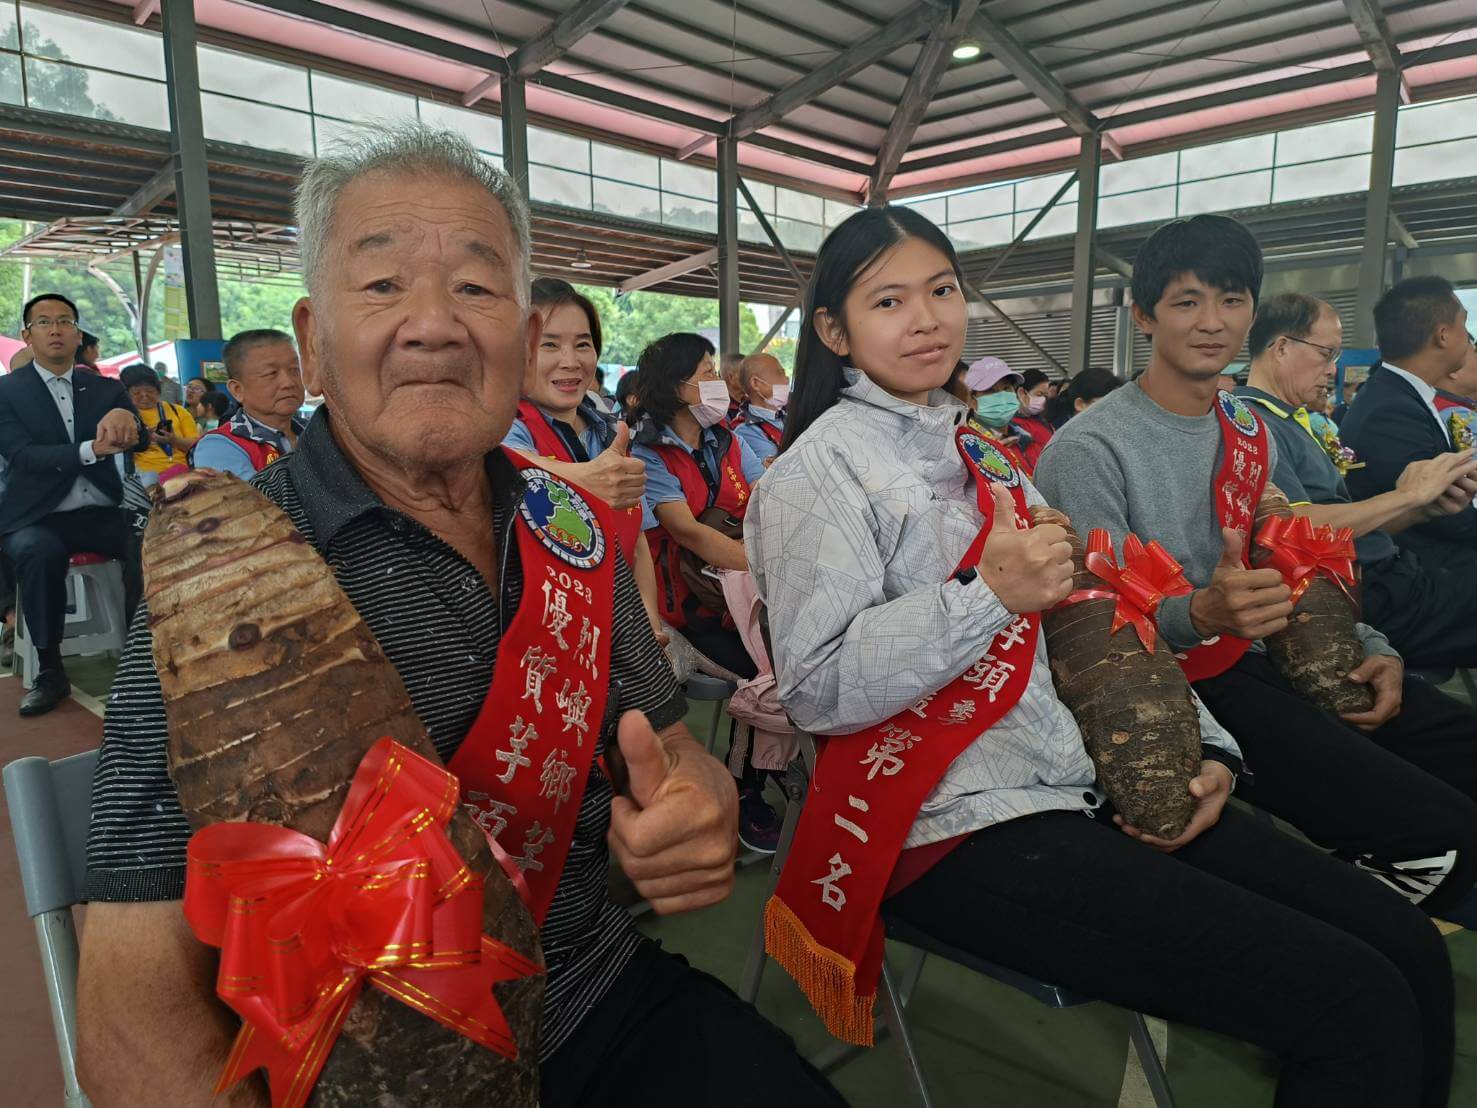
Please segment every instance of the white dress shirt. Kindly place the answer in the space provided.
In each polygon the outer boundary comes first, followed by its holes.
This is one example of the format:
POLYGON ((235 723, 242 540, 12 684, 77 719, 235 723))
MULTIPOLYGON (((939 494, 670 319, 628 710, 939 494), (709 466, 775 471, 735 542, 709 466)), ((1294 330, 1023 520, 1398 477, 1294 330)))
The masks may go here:
MULTIPOLYGON (((51 395, 70 438, 76 442, 75 411, 73 389, 74 369, 69 368, 65 373, 56 374, 37 365, 36 369, 51 395)), ((96 506, 114 506, 114 502, 84 476, 78 475, 72 487, 53 511, 61 512, 96 506)), ((94 448, 93 441, 89 439, 79 444, 79 456, 84 466, 96 464, 99 459, 94 448)))
POLYGON ((1382 362, 1384 367, 1409 383, 1418 393, 1449 445, 1451 441, 1447 426, 1436 405, 1437 389, 1413 374, 1388 362, 1382 362))

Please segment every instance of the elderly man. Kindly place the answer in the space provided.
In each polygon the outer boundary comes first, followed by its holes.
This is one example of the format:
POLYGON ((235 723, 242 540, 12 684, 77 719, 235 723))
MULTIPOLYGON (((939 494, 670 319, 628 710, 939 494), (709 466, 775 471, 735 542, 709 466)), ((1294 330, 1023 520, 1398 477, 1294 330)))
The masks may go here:
POLYGON ((772 355, 760 353, 746 357, 741 364, 741 378, 746 401, 734 423, 735 434, 750 446, 757 457, 768 467, 777 454, 784 434, 784 409, 788 402, 790 387, 789 379, 781 363, 772 355))
POLYGON ((1308 414, 1325 404, 1343 341, 1341 318, 1329 303, 1303 293, 1282 293, 1260 304, 1247 341, 1252 358, 1248 385, 1235 392, 1258 407, 1277 444, 1277 463, 1271 481, 1287 495, 1295 510, 1317 523, 1353 529, 1363 576, 1363 617, 1385 634, 1411 666, 1477 665, 1477 594, 1470 586, 1477 558, 1467 558, 1462 569, 1423 566, 1415 552, 1399 548, 1391 536, 1420 523, 1464 511, 1477 491, 1477 464, 1470 449, 1408 462, 1392 490, 1353 502, 1343 476, 1355 464, 1336 437, 1321 431, 1308 414))
POLYGON ((729 394, 729 405, 725 418, 731 421, 741 413, 744 400, 743 365, 745 359, 742 354, 730 353, 721 356, 719 370, 729 394))
POLYGON ((245 480, 295 448, 303 427, 297 417, 305 395, 298 354, 290 335, 274 329, 253 329, 236 334, 224 346, 223 357, 228 377, 227 388, 239 406, 230 420, 201 437, 192 456, 194 466, 230 472, 245 480))
MULTIPOLYGON (((542 574, 519 553, 537 505, 516 464, 498 447, 512 422, 526 365, 538 347, 541 322, 529 305, 527 215, 515 186, 455 134, 410 126, 382 130, 362 143, 308 164, 299 187, 297 218, 309 297, 297 303, 294 320, 308 388, 327 400, 289 455, 254 479, 321 554, 397 669, 440 755, 453 763, 484 707, 495 666, 520 666, 516 651, 498 649, 520 604, 537 605, 542 574)), ((686 703, 651 634, 630 570, 617 561, 607 673, 611 708, 583 757, 621 754, 631 785, 618 794, 597 764, 589 764, 564 868, 536 879, 553 893, 541 934, 548 975, 540 1043, 543 1105, 841 1103, 787 1040, 719 984, 642 938, 606 891, 608 845, 639 892, 661 913, 693 909, 721 901, 732 887, 737 801, 731 777, 682 726, 686 703)), ((144 613, 140 614, 114 687, 95 786, 86 889, 89 911, 79 984, 79 1068, 94 1105, 205 1104, 229 1045, 233 1022, 215 996, 216 956, 191 936, 179 911, 188 831, 165 765, 166 724, 144 613)), ((234 1093, 232 1104, 265 1104, 260 1087, 234 1093)))

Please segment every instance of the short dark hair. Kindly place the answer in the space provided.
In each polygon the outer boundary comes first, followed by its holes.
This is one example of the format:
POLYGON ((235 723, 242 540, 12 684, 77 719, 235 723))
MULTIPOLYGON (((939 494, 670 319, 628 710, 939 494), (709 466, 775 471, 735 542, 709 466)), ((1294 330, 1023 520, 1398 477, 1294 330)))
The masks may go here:
POLYGON ((1260 295, 1263 273, 1262 252, 1255 238, 1245 226, 1228 216, 1198 215, 1189 219, 1170 222, 1157 229, 1141 246, 1133 263, 1132 294, 1134 302, 1150 318, 1169 284, 1178 274, 1190 273, 1210 286, 1226 292, 1248 291, 1255 305, 1260 295))
POLYGON ((293 343, 292 337, 281 330, 266 328, 244 330, 238 333, 225 343, 222 356, 228 377, 233 380, 238 380, 243 357, 251 349, 266 345, 272 345, 282 342, 293 343))
POLYGON ((93 347, 100 345, 98 336, 86 331, 81 331, 80 348, 93 347))
POLYGON ((1050 380, 1046 373, 1036 368, 1030 368, 1022 372, 1023 380, 1016 386, 1027 391, 1042 383, 1050 380))
POLYGON ((120 380, 126 389, 141 386, 148 386, 157 389, 160 385, 155 371, 149 366, 141 363, 135 363, 124 368, 120 374, 120 380))
POLYGON ((201 400, 201 404, 215 413, 217 420, 224 421, 232 410, 233 405, 232 398, 224 393, 212 390, 207 392, 201 400))
POLYGON ((638 384, 638 374, 636 370, 629 370, 618 378, 614 391, 616 405, 624 411, 627 407, 628 401, 635 391, 638 384))
POLYGON ((1375 330, 1381 358, 1386 361, 1408 357, 1421 351, 1428 345, 1437 326, 1454 321, 1461 306, 1451 282, 1442 277, 1433 275, 1408 278, 1397 283, 1382 296, 1374 307, 1375 330))
POLYGON ((34 296, 24 304, 22 312, 22 321, 24 326, 29 326, 31 313, 35 305, 43 301, 54 300, 66 304, 72 311, 74 319, 79 317, 78 309, 73 301, 60 293, 49 292, 34 296))
POLYGON ((562 305, 572 305, 581 309, 587 317, 592 340, 596 348, 597 357, 603 349, 603 337, 599 314, 593 303, 566 280, 549 277, 539 277, 532 282, 530 290, 531 305, 545 314, 562 305))
POLYGON ((1253 359, 1259 357, 1279 336, 1286 335, 1293 338, 1304 339, 1309 335, 1323 312, 1334 310, 1327 302, 1304 292, 1280 292, 1259 305, 1248 338, 1249 355, 1253 359))
POLYGON ((684 406, 678 395, 679 388, 696 370, 703 357, 716 352, 713 344, 702 335, 690 332, 681 332, 667 335, 647 345, 638 359, 639 380, 636 389, 639 410, 652 418, 659 427, 669 425, 676 412, 684 406))

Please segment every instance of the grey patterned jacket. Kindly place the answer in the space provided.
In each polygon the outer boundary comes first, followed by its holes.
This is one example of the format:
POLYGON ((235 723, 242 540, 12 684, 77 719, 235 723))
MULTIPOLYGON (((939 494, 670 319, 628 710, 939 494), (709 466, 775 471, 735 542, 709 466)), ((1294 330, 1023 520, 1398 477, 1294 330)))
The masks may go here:
MULTIPOLYGON (((779 698, 797 726, 819 734, 846 735, 886 720, 952 681, 983 655, 992 639, 1014 618, 980 578, 962 585, 951 576, 982 524, 972 484, 952 438, 967 409, 942 391, 932 394, 928 408, 894 398, 861 374, 849 370, 841 401, 813 424, 756 485, 746 517, 745 540, 750 566, 769 613, 779 698)), ((1103 800, 1075 721, 1054 692, 1042 636, 1038 642, 1029 687, 1016 705, 957 758, 921 808, 905 845, 912 847, 967 833, 1015 817, 1044 811, 1093 809, 1103 800)), ((1234 740, 1201 708, 1203 741, 1235 751, 1234 740)), ((1045 499, 1028 483, 1027 502, 1043 505, 1045 499)))

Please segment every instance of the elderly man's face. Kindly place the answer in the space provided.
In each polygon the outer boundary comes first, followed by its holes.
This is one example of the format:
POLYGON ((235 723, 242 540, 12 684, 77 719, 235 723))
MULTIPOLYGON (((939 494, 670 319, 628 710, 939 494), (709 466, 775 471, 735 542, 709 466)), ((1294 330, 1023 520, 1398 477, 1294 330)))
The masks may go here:
POLYGON ((540 317, 517 304, 517 243, 507 215, 495 198, 469 180, 430 180, 384 172, 357 179, 339 197, 317 295, 299 302, 294 315, 308 390, 325 395, 339 429, 371 452, 413 468, 440 467, 481 456, 501 442, 515 414, 524 368, 538 346, 540 317))

